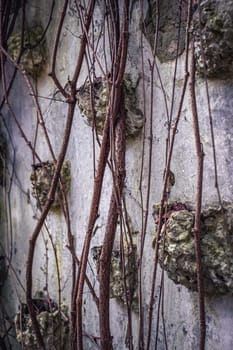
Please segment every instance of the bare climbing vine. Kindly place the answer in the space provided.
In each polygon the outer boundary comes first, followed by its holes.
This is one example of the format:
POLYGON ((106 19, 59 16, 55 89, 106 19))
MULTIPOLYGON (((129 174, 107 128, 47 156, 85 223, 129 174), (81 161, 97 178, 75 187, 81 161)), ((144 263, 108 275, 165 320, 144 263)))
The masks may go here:
MULTIPOLYGON (((0 0, 0 64, 1 81, 0 110, 0 131, 9 144, 6 151, 0 141, 0 193, 5 196, 6 230, 7 234, 6 243, 0 242, 1 259, 5 261, 6 269, 4 280, 0 284, 0 288, 4 287, 7 279, 14 277, 17 281, 16 292, 20 306, 24 305, 31 320, 35 341, 40 349, 50 350, 38 317, 39 310, 33 294, 35 282, 34 269, 38 241, 44 236, 46 263, 44 270, 46 283, 44 305, 45 311, 54 312, 54 306, 50 298, 49 261, 54 260, 57 277, 59 325, 65 316, 69 319, 69 333, 68 346, 73 350, 85 350, 84 341, 86 337, 93 343, 93 349, 110 350, 114 348, 110 306, 111 260, 119 226, 121 231, 120 258, 124 293, 127 310, 127 345, 130 350, 144 350, 157 349, 161 326, 166 350, 170 348, 167 339, 166 317, 164 312, 165 298, 165 270, 159 268, 160 236, 166 237, 166 218, 169 212, 171 190, 175 180, 171 167, 174 154, 174 145, 179 135, 179 128, 185 97, 189 92, 193 122, 193 130, 197 164, 194 234, 197 272, 198 299, 200 332, 199 337, 199 350, 205 350, 206 324, 200 233, 202 203, 204 150, 201 142, 199 119, 195 91, 195 71, 194 40, 191 35, 192 17, 200 3, 192 0, 179 2, 179 28, 175 51, 176 55, 172 79, 171 102, 157 57, 161 21, 160 10, 162 5, 156 0, 153 44, 148 62, 144 42, 146 33, 144 1, 130 1, 106 0, 102 2, 69 0, 59 1, 50 1, 50 11, 44 30, 33 44, 27 46, 25 37, 29 32, 30 3, 25 1, 6 1, 0 0), (139 55, 141 60, 140 77, 143 105, 144 124, 140 139, 141 159, 140 177, 137 190, 139 195, 133 204, 141 209, 141 226, 139 232, 137 269, 138 331, 133 328, 133 307, 132 296, 127 289, 126 258, 124 248, 124 239, 128 240, 128 248, 134 246, 126 197, 132 192, 127 189, 126 142, 126 122, 128 110, 125 83, 125 76, 129 59, 129 44, 132 25, 132 13, 136 3, 140 17, 140 46, 139 55), (13 123, 31 154, 33 168, 42 167, 43 163, 39 143, 42 136, 55 168, 46 202, 38 206, 36 213, 36 223, 29 238, 25 272, 25 283, 13 263, 12 190, 12 181, 17 182, 17 170, 15 166, 15 142, 11 133, 9 120, 13 123), (91 192, 91 200, 86 205, 89 211, 82 247, 77 251, 78 232, 73 228, 71 209, 62 173, 76 115, 79 111, 78 98, 82 91, 88 94, 89 108, 93 117, 92 134, 93 160, 93 188, 86 190, 91 192), (148 238, 148 226, 153 219, 149 214, 151 210, 151 191, 153 170, 156 166, 154 144, 157 136, 154 124, 158 110, 155 86, 159 86, 162 93, 166 114, 163 122, 167 129, 161 187, 158 191, 160 198, 157 226, 157 237, 151 269, 151 284, 146 296, 143 284, 144 262, 147 253, 145 243, 148 238), (67 317, 62 308, 62 292, 61 277, 64 273, 59 262, 59 251, 49 228, 49 219, 58 189, 61 193, 61 209, 66 225, 66 247, 71 260, 71 279, 69 313, 67 317), (26 52, 30 51, 32 63, 36 66, 33 50, 49 40, 51 25, 54 33, 49 69, 44 79, 52 80, 54 87, 54 96, 40 96, 38 92, 38 77, 28 72, 22 60, 26 52), (92 240, 99 228, 97 222, 103 197, 104 178, 110 171, 112 186, 98 263, 98 289, 88 269, 92 240), (78 38, 78 49, 73 60, 72 73, 65 82, 59 76, 60 45, 64 41, 68 15, 76 19, 78 38), (59 149, 54 147, 40 98, 51 99, 51 108, 60 103, 65 106, 66 112, 63 134, 59 149), (18 80, 23 84, 28 100, 33 107, 34 139, 29 138, 14 104, 14 95, 18 80), (84 291, 86 286, 96 307, 99 334, 90 335, 84 327, 84 291), (104 111, 105 117, 101 136, 97 127, 96 87, 101 82, 105 84, 107 101, 104 111), (186 25, 182 88, 177 92, 177 74, 181 42, 182 22, 186 25), (20 39, 16 59, 10 49, 9 40, 19 29, 20 39), (99 34, 96 28, 96 18, 98 11, 102 13, 99 34), (51 243, 53 253, 48 253, 47 242, 51 243), (155 300, 155 290, 159 290, 157 304, 155 300), (149 300, 147 311, 145 307, 145 297, 149 300), (144 70, 147 64, 149 71, 144 70), (84 90, 88 84, 89 90, 84 90), (97 72, 102 75, 101 80, 97 72), (22 294, 25 299, 23 305, 22 294)), ((0 349, 11 349, 11 337, 15 337, 13 320, 5 307, 1 305, 0 349)), ((215 185, 221 207, 222 203, 218 181, 217 162, 213 125, 207 80, 205 79, 214 164, 215 185)), ((63 349, 61 329, 58 342, 57 349, 63 349)), ((31 203, 30 193, 23 193, 27 200, 31 203)))

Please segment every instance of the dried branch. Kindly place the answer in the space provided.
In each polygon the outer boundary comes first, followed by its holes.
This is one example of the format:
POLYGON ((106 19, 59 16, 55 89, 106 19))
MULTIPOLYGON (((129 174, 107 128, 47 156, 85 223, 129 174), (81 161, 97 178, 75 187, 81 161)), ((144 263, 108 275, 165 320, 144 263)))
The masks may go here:
MULTIPOLYGON (((188 62, 189 46, 190 36, 189 31, 191 19, 192 11, 192 0, 189 0, 188 13, 186 28, 185 54, 184 75, 184 79, 178 109, 177 114, 172 132, 170 144, 170 148, 168 154, 166 167, 164 177, 164 183, 160 203, 160 208, 158 222, 158 237, 160 236, 162 227, 162 218, 164 207, 165 201, 167 197, 166 192, 167 194, 167 187, 169 179, 171 161, 173 153, 173 149, 176 136, 176 133, 180 119, 181 115, 182 108, 187 87, 188 79, 189 75, 188 70, 188 62)), ((149 350, 150 346, 151 334, 154 297, 156 279, 157 275, 158 260, 159 242, 158 238, 155 245, 154 266, 152 277, 152 282, 150 298, 148 322, 147 347, 146 349, 149 350)))
POLYGON ((102 350, 108 350, 112 348, 112 340, 109 321, 109 296, 110 270, 112 251, 118 219, 120 211, 122 194, 124 185, 125 171, 125 134, 124 136, 125 129, 124 120, 125 116, 124 105, 121 101, 120 104, 123 105, 119 114, 115 131, 116 135, 115 145, 116 169, 114 173, 115 186, 112 191, 108 216, 106 227, 105 235, 101 252, 100 260, 99 277, 100 286, 99 307, 100 331, 100 341, 102 350))
POLYGON ((206 327, 205 318, 204 288, 203 280, 202 267, 201 255, 200 236, 200 220, 201 216, 202 196, 203 174, 203 166, 204 154, 202 145, 200 137, 198 116, 196 100, 195 87, 195 70, 194 47, 194 40, 192 40, 191 60, 190 75, 190 91, 191 103, 193 119, 193 126, 195 141, 197 160, 197 176, 196 199, 195 218, 194 227, 195 249, 196 258, 197 274, 197 281, 199 301, 199 311, 200 331, 199 350, 204 350, 205 348, 206 327))
POLYGON ((44 349, 45 349, 44 341, 42 336, 40 330, 33 305, 32 298, 32 272, 34 256, 35 249, 36 243, 40 233, 45 220, 53 203, 57 186, 60 176, 62 165, 64 161, 66 152, 68 145, 72 124, 75 106, 76 102, 74 97, 73 99, 73 103, 70 103, 68 107, 67 119, 63 141, 62 145, 61 150, 58 157, 56 167, 52 181, 50 190, 47 201, 44 207, 41 215, 35 228, 31 238, 29 242, 29 249, 26 270, 26 295, 27 303, 32 322, 33 327, 35 331, 39 345, 44 349))
POLYGON ((62 11, 56 35, 54 46, 52 58, 52 68, 50 73, 49 74, 53 80, 55 84, 58 89, 62 94, 65 98, 68 98, 69 96, 68 92, 65 91, 57 77, 56 72, 56 64, 58 47, 62 29, 67 9, 68 3, 70 1, 66 0, 65 0, 62 11))

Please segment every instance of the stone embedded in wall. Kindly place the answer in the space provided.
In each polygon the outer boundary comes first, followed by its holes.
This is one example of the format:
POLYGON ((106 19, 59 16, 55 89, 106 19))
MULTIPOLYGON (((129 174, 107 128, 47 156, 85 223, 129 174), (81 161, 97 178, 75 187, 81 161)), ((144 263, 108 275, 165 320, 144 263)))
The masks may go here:
MULTIPOLYGON (((95 79, 94 83, 91 85, 89 81, 80 87, 77 94, 77 99, 79 107, 83 115, 86 117, 88 125, 92 127, 94 122, 98 134, 102 134, 108 106, 110 96, 110 92, 108 82, 100 77, 95 79), (91 94, 93 94, 93 107, 92 105, 92 101, 91 94), (94 118, 92 117, 94 112, 94 118)), ((142 111, 138 108, 137 87, 139 80, 138 78, 134 83, 129 74, 126 74, 124 80, 124 92, 126 115, 126 136, 134 136, 139 134, 144 124, 144 119, 142 111)))
MULTIPOLYGON (((48 349, 54 350, 59 349, 65 349, 68 338, 69 330, 69 326, 68 309, 66 305, 62 305, 60 311, 57 305, 54 301, 45 297, 41 291, 40 295, 36 296, 33 300, 33 304, 36 314, 36 316, 45 345, 47 350, 48 349)), ((19 311, 16 315, 15 320, 16 338, 18 342, 22 345, 25 350, 29 350, 38 349, 38 343, 32 324, 27 305, 22 303, 19 311)))
POLYGON ((175 59, 177 56, 183 53, 185 46, 185 36, 187 15, 187 11, 188 7, 186 2, 182 2, 182 6, 180 0, 164 0, 157 3, 157 0, 148 0, 149 5, 144 23, 143 28, 144 33, 153 50, 154 48, 155 39, 156 31, 156 21, 159 20, 158 25, 158 33, 156 51, 156 55, 162 63, 164 62, 175 59), (159 12, 159 19, 157 13, 159 12), (157 6, 158 5, 158 11, 157 12, 157 6))
MULTIPOLYGON (((201 215, 201 232, 200 239, 202 262, 204 285, 205 292, 212 295, 217 294, 233 293, 233 203, 224 203, 224 210, 217 206, 209 206, 204 208, 201 215)), ((181 284, 195 292, 197 289, 197 274, 195 251, 195 246, 193 229, 194 225, 194 212, 190 210, 186 208, 175 210, 169 210, 163 215, 164 220, 159 241, 159 260, 160 264, 167 272, 169 277, 177 284, 181 284)), ((159 207, 155 206, 155 211, 159 207)), ((156 232, 156 240, 158 239, 156 232)))
MULTIPOLYGON (((39 209, 43 207, 47 201, 49 192, 51 185, 53 176, 55 171, 55 167, 54 162, 50 161, 39 163, 32 165, 33 168, 30 179, 32 184, 32 195, 37 201, 37 206, 39 209)), ((69 161, 64 161, 61 171, 61 179, 65 192, 67 194, 70 188, 71 178, 71 166, 69 161)), ((54 201, 52 205, 53 209, 59 208, 62 202, 62 196, 61 187, 59 183, 55 195, 54 201)))
POLYGON ((218 0, 206 0, 200 2, 200 9, 194 14, 192 27, 192 31, 195 41, 195 53, 197 70, 201 76, 210 78, 226 79, 233 76, 233 4, 232 0, 224 0, 226 1, 218 0), (199 13, 200 11, 200 19, 199 17, 199 13))
MULTIPOLYGON (((43 30, 40 25, 36 25, 24 31, 24 39, 22 55, 20 59, 20 64, 25 71, 34 78, 38 77, 41 73, 43 69, 46 62, 47 57, 47 53, 45 39, 41 40, 43 34, 43 30)), ((17 60, 21 49, 21 39, 22 35, 20 31, 16 33, 11 35, 8 41, 8 50, 12 57, 15 61, 17 60)))
MULTIPOLYGON (((111 262, 110 283, 110 298, 114 298, 120 302, 124 305, 127 305, 126 294, 127 292, 127 297, 129 304, 135 312, 138 312, 138 307, 137 284, 137 247, 133 243, 133 246, 124 246, 124 267, 123 265, 121 253, 120 249, 113 249, 112 254, 111 262), (125 276, 125 281, 126 287, 124 284, 124 278, 125 276)), ((102 246, 97 246, 92 248, 92 257, 97 267, 97 274, 99 269, 99 260, 101 252, 102 246)))

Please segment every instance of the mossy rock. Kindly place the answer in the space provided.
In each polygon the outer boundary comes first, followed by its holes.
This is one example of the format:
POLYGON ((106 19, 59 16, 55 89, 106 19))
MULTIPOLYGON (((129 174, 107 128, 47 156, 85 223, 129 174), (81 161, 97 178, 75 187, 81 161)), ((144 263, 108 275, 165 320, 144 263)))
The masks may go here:
MULTIPOLYGON (((24 31, 23 52, 20 60, 20 64, 25 71, 34 78, 38 77, 41 73, 43 69, 47 59, 47 53, 45 39, 41 40, 43 33, 43 29, 40 25, 36 25, 24 31)), ((8 40, 8 48, 9 52, 14 60, 17 61, 21 48, 21 40, 22 36, 21 32, 17 32, 12 34, 8 40)))
MULTIPOLYGON (((33 165, 33 169, 30 178, 32 185, 32 196, 37 200, 37 206, 40 210, 44 206, 48 198, 48 196, 51 186, 52 180, 55 170, 55 166, 54 162, 50 161, 43 162, 33 165)), ((61 171, 61 179, 65 192, 68 193, 70 188, 71 178, 71 164, 67 159, 63 164, 61 171)), ((62 196, 61 187, 59 183, 56 191, 54 200, 52 205, 52 209, 56 209, 59 208, 62 202, 62 196)))
MULTIPOLYGON (((135 244, 131 247, 125 245, 124 248, 124 267, 122 263, 121 253, 120 249, 113 249, 112 254, 111 262, 110 283, 110 298, 114 298, 122 304, 126 306, 127 303, 126 298, 126 292, 127 294, 128 301, 134 311, 138 313, 138 307, 137 284, 138 281, 137 276, 137 248, 135 244), (125 274, 125 279, 126 287, 124 284, 124 272, 125 274)), ((92 257, 97 267, 97 272, 99 268, 99 260, 101 252, 102 246, 92 247, 92 257)))
MULTIPOLYGON (((67 344, 69 332, 69 327, 68 308, 66 305, 62 305, 60 309, 54 301, 45 297, 41 291, 39 298, 37 295, 33 300, 33 306, 35 310, 38 323, 46 348, 51 350, 62 349, 67 349, 67 344)), ((24 346, 24 349, 29 350, 39 349, 38 344, 37 338, 33 328, 31 318, 26 304, 22 303, 20 306, 19 311, 16 315, 15 318, 16 340, 22 345, 24 346)))
MULTIPOLYGON (((109 102, 110 96, 110 88, 107 81, 100 77, 101 78, 96 78, 92 84, 88 81, 78 89, 77 98, 78 104, 82 114, 86 119, 88 123, 92 128, 94 124, 98 134, 102 135, 105 120, 109 102), (93 94, 93 106, 92 103, 91 94, 93 94)), ((139 80, 139 78, 134 82, 127 73, 124 80, 124 93, 126 114, 126 118, 125 122, 126 126, 126 136, 134 136, 138 135, 143 127, 144 123, 144 119, 143 114, 138 105, 137 87, 139 80)))
POLYGON ((220 0, 206 0, 200 2, 200 9, 194 14, 192 26, 192 33, 195 40, 195 54, 197 71, 201 77, 205 77, 212 79, 227 79, 233 75, 233 0, 227 0, 224 1, 220 0), (199 17, 199 11, 200 13, 200 20, 199 17))
MULTIPOLYGON (((216 205, 204 207, 201 216, 201 225, 200 242, 204 284, 204 289, 207 294, 220 294, 233 293, 233 252, 232 248, 233 244, 233 203, 224 203, 224 210, 216 205)), ((163 225, 159 239, 159 260, 160 264, 167 272, 169 277, 177 284, 181 284, 194 291, 197 291, 197 269, 195 252, 194 225, 195 214, 192 210, 184 209, 186 210, 170 211, 169 215, 163 225)), ((154 239, 158 240, 157 233, 154 239)))

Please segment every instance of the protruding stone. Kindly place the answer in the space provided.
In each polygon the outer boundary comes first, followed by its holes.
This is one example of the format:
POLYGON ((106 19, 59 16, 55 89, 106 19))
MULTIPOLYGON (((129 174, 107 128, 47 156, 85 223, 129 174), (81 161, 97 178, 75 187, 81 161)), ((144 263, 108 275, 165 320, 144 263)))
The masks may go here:
MULTIPOLYGON (((53 176, 55 171, 55 167, 54 163, 50 161, 40 163, 32 165, 33 169, 30 177, 32 185, 32 196, 36 198, 37 202, 37 207, 42 208, 45 204, 48 198, 49 193, 51 186, 53 176)), ((61 179, 65 193, 69 193, 68 192, 70 188, 71 177, 70 168, 71 166, 69 161, 64 161, 61 171, 61 179)), ((51 208, 57 208, 61 205, 62 201, 62 196, 61 187, 59 183, 56 191, 54 200, 51 208)))
POLYGON ((21 48, 22 41, 22 32, 16 32, 15 34, 11 35, 8 41, 8 50, 12 57, 15 61, 18 59, 20 51, 22 49, 22 55, 20 59, 20 64, 25 71, 34 78, 38 77, 42 71, 46 62, 47 57, 45 39, 41 40, 43 33, 43 28, 39 25, 29 28, 24 31, 24 38, 23 47, 21 48))
MULTIPOLYGON (((95 79, 95 80, 92 84, 88 81, 82 86, 78 89, 77 98, 79 107, 84 117, 86 117, 88 125, 92 127, 95 126, 98 134, 102 134, 108 107, 110 95, 110 88, 107 81, 100 77, 95 79)), ((126 126, 126 136, 135 136, 139 134, 144 124, 144 119, 143 114, 138 105, 137 91, 136 91, 139 79, 134 82, 127 73, 124 80, 124 93, 126 114, 126 118, 125 122, 126 126)))
MULTIPOLYGON (((207 294, 218 294, 233 293, 233 252, 232 248, 233 244, 233 204, 226 203, 223 210, 217 206, 210 206, 203 209, 201 216, 201 225, 200 242, 204 283, 204 289, 207 294)), ((167 271, 168 275, 175 283, 183 285, 192 290, 197 291, 197 269, 195 252, 194 227, 195 213, 187 209, 170 211, 169 215, 164 222, 159 239, 159 261, 161 266, 167 271)), ((158 239, 156 233, 156 240, 158 239)))
MULTIPOLYGON (((56 303, 52 300, 45 297, 41 291, 40 297, 36 296, 33 300, 33 306, 36 312, 36 316, 45 345, 47 349, 56 349, 60 348, 65 349, 67 345, 68 336, 69 330, 69 325, 68 310, 67 306, 63 305, 59 309, 56 303)), ((37 338, 33 328, 31 318, 26 304, 22 303, 20 306, 19 311, 16 315, 15 319, 16 337, 17 341, 23 346, 25 350, 39 349, 38 344, 37 338)))
POLYGON ((200 76, 215 79, 227 79, 233 76, 233 0, 227 0, 223 1, 221 0, 206 0, 200 2, 200 9, 194 15, 193 20, 192 31, 195 41, 195 48, 196 66, 200 76))

